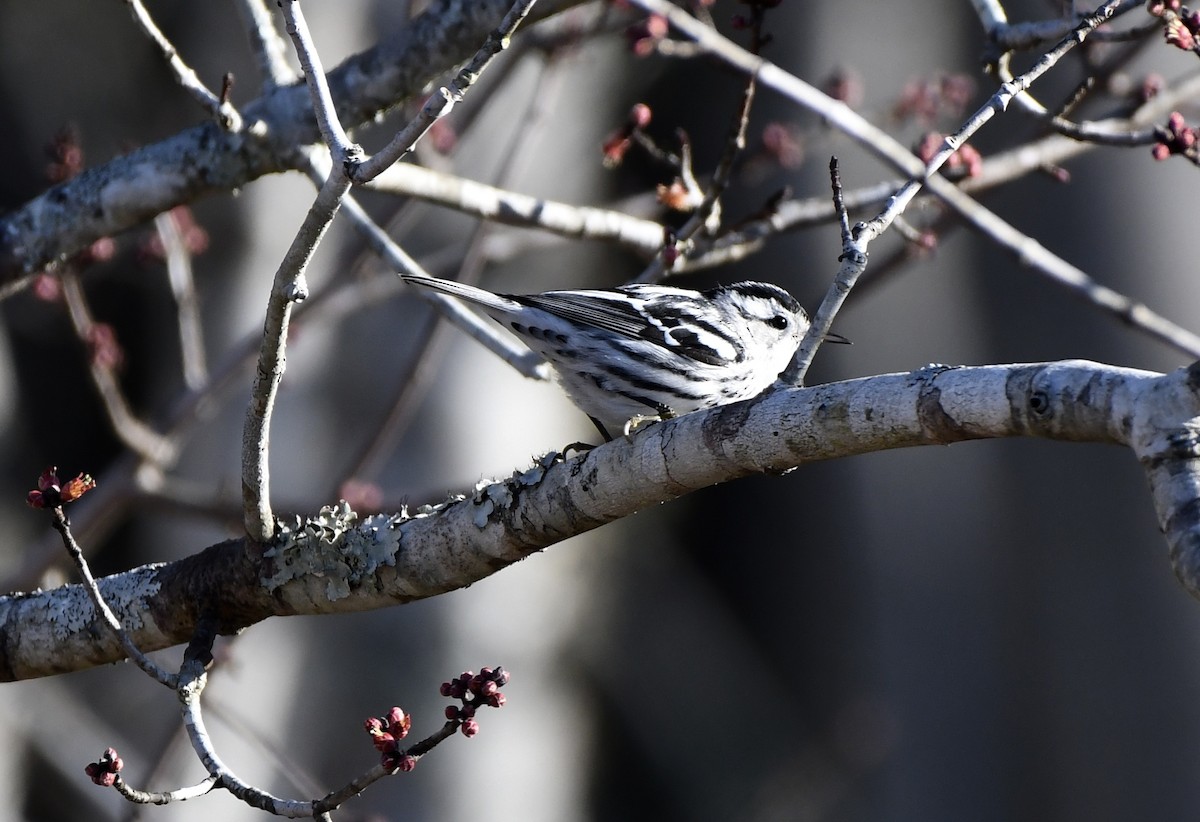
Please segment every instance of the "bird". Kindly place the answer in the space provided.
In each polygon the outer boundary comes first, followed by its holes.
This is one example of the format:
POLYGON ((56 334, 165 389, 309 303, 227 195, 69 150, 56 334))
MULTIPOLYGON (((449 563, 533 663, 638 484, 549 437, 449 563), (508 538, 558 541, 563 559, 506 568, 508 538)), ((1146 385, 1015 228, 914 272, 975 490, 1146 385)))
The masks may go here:
POLYGON ((476 305, 551 365, 560 384, 571 399, 590 419, 607 442, 615 431, 626 434, 646 420, 664 419, 753 397, 771 385, 789 364, 811 322, 798 301, 784 289, 771 283, 744 281, 700 291, 661 285, 635 284, 606 289, 557 290, 534 294, 499 294, 466 284, 422 274, 401 274, 403 281, 476 305))

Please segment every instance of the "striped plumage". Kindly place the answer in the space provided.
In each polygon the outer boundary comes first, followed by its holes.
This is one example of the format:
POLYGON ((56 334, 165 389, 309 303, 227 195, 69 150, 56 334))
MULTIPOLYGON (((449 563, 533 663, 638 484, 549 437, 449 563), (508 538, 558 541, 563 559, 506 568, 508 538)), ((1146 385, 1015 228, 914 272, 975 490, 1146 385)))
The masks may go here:
POLYGON ((753 397, 769 386, 789 363, 810 321, 796 300, 782 288, 768 283, 742 282, 701 292, 657 285, 635 285, 603 290, 552 291, 533 295, 500 295, 456 282, 415 275, 403 275, 406 282, 430 288, 479 306, 551 364, 565 390, 577 406, 587 413, 607 440, 632 418, 656 416, 666 417, 753 397))

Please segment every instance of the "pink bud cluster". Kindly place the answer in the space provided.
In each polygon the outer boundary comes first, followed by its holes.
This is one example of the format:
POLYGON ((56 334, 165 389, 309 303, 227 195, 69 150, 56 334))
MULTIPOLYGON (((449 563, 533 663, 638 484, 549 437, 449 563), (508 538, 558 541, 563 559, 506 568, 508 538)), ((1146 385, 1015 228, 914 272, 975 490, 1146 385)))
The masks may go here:
POLYGON ((1166 19, 1164 31, 1165 40, 1168 44, 1185 51, 1197 51, 1197 47, 1200 42, 1200 12, 1192 11, 1177 0, 1154 0, 1147 5, 1148 14, 1166 19))
POLYGON ((112 787, 118 779, 118 772, 123 769, 123 761, 114 748, 109 747, 104 752, 99 761, 90 763, 85 768, 85 772, 94 784, 106 787, 112 787))
POLYGON ((607 137, 602 146, 603 162, 606 168, 613 168, 620 165, 633 144, 635 135, 649 125, 652 118, 652 112, 649 106, 642 103, 636 103, 631 109, 624 124, 607 137))
POLYGON ((479 731, 479 725, 475 715, 478 708, 484 706, 499 708, 505 704, 507 697, 499 690, 509 682, 510 676, 501 666, 495 668, 483 667, 478 675, 470 671, 464 672, 456 679, 442 683, 440 691, 443 696, 458 699, 462 702, 462 706, 448 705, 444 713, 447 720, 460 722, 461 733, 468 738, 475 736, 479 731))
MULTIPOLYGON (((964 175, 968 177, 976 177, 982 173, 983 158, 979 151, 968 143, 963 145, 951 155, 944 165, 944 170, 953 174, 964 175)), ((927 165, 940 151, 945 140, 945 136, 935 131, 925 133, 913 152, 927 165)))
POLYGON ((1161 161, 1172 155, 1179 154, 1196 161, 1198 152, 1197 144, 1199 135, 1197 129, 1187 126, 1183 115, 1178 112, 1172 112, 1165 127, 1158 129, 1157 141, 1152 150, 1154 158, 1161 161))
POLYGON ((645 57, 657 50, 659 42, 667 38, 670 26, 666 18, 660 15, 652 14, 646 18, 628 27, 625 33, 631 49, 636 56, 645 57))
POLYGON ((381 755, 381 764, 390 771, 408 772, 414 769, 418 759, 400 749, 399 742, 407 736, 411 728, 411 717, 399 707, 392 707, 385 717, 371 717, 364 722, 364 728, 372 737, 374 746, 381 755))

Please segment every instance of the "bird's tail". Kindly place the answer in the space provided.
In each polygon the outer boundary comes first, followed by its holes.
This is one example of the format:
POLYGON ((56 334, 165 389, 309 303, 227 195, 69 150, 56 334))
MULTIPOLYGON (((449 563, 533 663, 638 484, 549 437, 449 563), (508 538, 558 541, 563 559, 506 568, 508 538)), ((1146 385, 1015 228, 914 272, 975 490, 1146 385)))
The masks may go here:
POLYGON ((403 280, 413 285, 425 287, 462 300, 479 305, 483 308, 501 312, 508 312, 521 309, 520 304, 506 297, 494 294, 484 289, 453 281, 416 274, 400 274, 403 280))

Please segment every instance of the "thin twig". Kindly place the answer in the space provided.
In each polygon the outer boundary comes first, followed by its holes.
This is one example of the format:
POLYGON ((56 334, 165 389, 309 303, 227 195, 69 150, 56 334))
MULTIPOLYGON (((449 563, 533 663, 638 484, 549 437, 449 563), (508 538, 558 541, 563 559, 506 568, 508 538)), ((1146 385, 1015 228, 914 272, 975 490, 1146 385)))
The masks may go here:
POLYGON ((664 227, 657 221, 635 217, 619 210, 580 206, 523 194, 412 164, 396 164, 367 184, 368 188, 402 196, 410 196, 434 204, 442 205, 468 215, 502 224, 544 230, 564 237, 613 242, 647 256, 655 253, 661 245, 664 227))
POLYGON ((201 319, 191 260, 191 254, 180 230, 175 209, 158 215, 155 219, 155 227, 162 242, 169 282, 176 303, 181 349, 181 358, 185 385, 192 390, 197 390, 207 382, 207 368, 201 319))
POLYGON ((83 585, 96 611, 121 645, 127 657, 148 675, 165 686, 175 688, 178 683, 178 679, 164 670, 143 654, 124 629, 120 621, 105 600, 94 577, 79 545, 72 534, 68 520, 61 506, 52 509, 53 526, 60 535, 67 550, 82 579, 83 585))
MULTIPOLYGON (((1127 47, 1100 67, 1089 71, 1076 94, 1061 111, 1053 112, 1045 106, 1027 90, 1015 96, 1014 102, 1032 115, 1045 121, 1047 126, 1058 133, 1076 140, 1121 147, 1152 145, 1157 139, 1157 130, 1150 127, 1131 132, 1128 128, 1114 131, 1094 122, 1076 122, 1069 119, 1069 110, 1076 108, 1084 96, 1093 89, 1105 86, 1105 81, 1118 72, 1125 70, 1138 53, 1153 41, 1144 37, 1127 47)), ((1007 83, 1015 80, 1011 67, 1012 53, 1006 52, 995 60, 995 71, 1000 80, 1007 83)), ((1100 33, 1093 31, 1088 39, 1100 33)), ((1156 29, 1158 21, 1152 20, 1156 29)))
POLYGON ((206 795, 217 786, 218 776, 211 775, 195 785, 163 792, 154 792, 141 790, 134 788, 118 775, 112 787, 127 800, 135 804, 147 804, 162 805, 184 801, 206 795))
POLYGON ((895 215, 903 212, 911 200, 923 186, 965 142, 997 114, 1005 110, 1014 97, 1022 93, 1100 25, 1110 20, 1116 15, 1142 4, 1141 0, 1111 0, 1092 14, 1086 17, 1069 36, 1060 41, 1056 47, 1043 55, 1027 72, 1003 84, 986 104, 979 109, 952 135, 946 137, 941 148, 927 164, 922 176, 911 181, 895 194, 885 210, 867 223, 859 241, 867 243, 887 229, 895 215))
POLYGON ((317 122, 324 140, 338 165, 354 160, 361 156, 362 150, 349 138, 340 122, 324 71, 298 0, 281 0, 280 4, 286 23, 286 30, 291 38, 309 89, 317 122))
POLYGON ((236 5, 242 15, 245 26, 250 34, 250 44, 261 75, 264 94, 268 94, 276 88, 288 85, 294 82, 299 77, 286 59, 287 50, 286 41, 279 33, 275 24, 275 16, 264 0, 240 0, 236 5))
POLYGON ((216 778, 217 783, 246 804, 280 816, 297 817, 311 817, 313 813, 311 801, 281 799, 245 783, 221 760, 214 747, 204 721, 200 698, 207 683, 206 665, 211 653, 211 632, 198 630, 186 654, 178 676, 177 694, 181 704, 183 723, 194 750, 210 775, 216 778))
MULTIPOLYGON (((773 89, 800 105, 820 114, 824 119, 870 151, 923 184, 979 230, 1020 257, 1023 262, 1107 313, 1194 358, 1200 356, 1200 336, 1169 321, 1144 306, 1094 281, 1081 270, 1055 255, 978 203, 957 186, 929 169, 893 138, 841 103, 832 99, 804 81, 749 53, 718 33, 698 23, 682 9, 662 0, 631 0, 637 5, 668 18, 670 24, 705 46, 707 51, 744 72, 757 74, 760 84, 773 89)), ((1129 10, 1131 0, 1106 5, 1098 14, 1119 6, 1129 10)))
POLYGON ((829 163, 833 206, 838 215, 842 252, 839 258, 840 265, 836 276, 803 338, 795 357, 780 377, 781 383, 789 385, 801 385, 818 348, 829 332, 835 318, 848 296, 867 266, 868 258, 865 245, 860 238, 860 226, 851 228, 845 206, 839 165, 836 156, 829 163))
POLYGON ((531 10, 536 0, 517 0, 472 59, 461 69, 449 87, 440 87, 423 105, 418 115, 393 138, 386 147, 369 159, 357 165, 353 173, 355 183, 363 183, 377 176, 385 169, 404 158, 419 140, 437 120, 446 115, 456 105, 497 55, 508 47, 512 35, 531 10))
POLYGON ((136 22, 148 38, 156 45, 174 74, 178 83, 196 99, 217 121, 225 130, 236 133, 243 128, 241 115, 233 105, 212 92, 201 82, 197 74, 183 61, 175 47, 157 26, 140 0, 124 0, 136 22))
MULTIPOLYGON (((676 262, 681 265, 688 255, 687 249, 692 239, 702 228, 714 233, 716 226, 710 224, 710 219, 715 218, 719 221, 719 199, 729 184, 735 162, 744 147, 750 112, 757 88, 755 76, 751 74, 747 81, 721 158, 713 174, 703 200, 692 215, 673 237, 673 243, 680 251, 679 257, 671 260, 670 267, 674 269, 676 262)), ((659 254, 634 281, 639 283, 656 282, 666 273, 668 262, 666 254, 659 254)))
MULTIPOLYGON (((395 773, 380 764, 341 788, 330 793, 313 803, 313 812, 318 813, 335 809, 367 788, 370 784, 395 773)), ((454 735, 461 725, 461 721, 449 720, 436 732, 405 749, 402 753, 418 760, 437 746, 454 735)))
POLYGON ((288 326, 293 306, 309 296, 304 274, 316 248, 332 221, 351 183, 342 164, 335 166, 321 188, 276 273, 268 303, 258 365, 243 431, 242 454, 242 478, 243 512, 247 535, 262 544, 273 538, 275 527, 269 496, 269 432, 274 403, 285 367, 285 351, 288 326))
MULTIPOLYGON (((1083 19, 1084 15, 1077 15, 1073 17, 1020 23, 994 22, 991 17, 980 15, 988 36, 997 47, 1003 51, 1026 50, 1044 47, 1047 43, 1054 43, 1072 31, 1083 19)), ((1091 36, 1102 42, 1123 42, 1145 38, 1161 26, 1156 19, 1128 29, 1117 31, 1097 31, 1091 36)))
MULTIPOLYGON (((485 320, 452 298, 437 295, 441 299, 432 299, 424 294, 429 289, 421 289, 419 293, 438 308, 447 318, 526 377, 536 379, 549 379, 549 371, 544 362, 510 335, 502 332, 496 324, 485 320)), ((344 214, 372 249, 397 273, 428 274, 422 266, 405 252, 362 208, 352 196, 348 195, 343 198, 344 214)), ((320 173, 314 164, 307 170, 311 178, 320 173)), ((316 162, 310 156, 310 163, 316 162)))
POLYGON ((121 441, 143 459, 154 464, 168 463, 175 458, 176 446, 171 439, 163 436, 136 417, 129 405, 113 370, 114 364, 95 354, 91 347, 95 345, 111 351, 120 351, 116 341, 110 339, 102 343, 98 341, 99 329, 90 312, 82 286, 77 275, 66 270, 61 276, 63 295, 72 324, 79 339, 88 347, 88 370, 114 432, 121 441))

